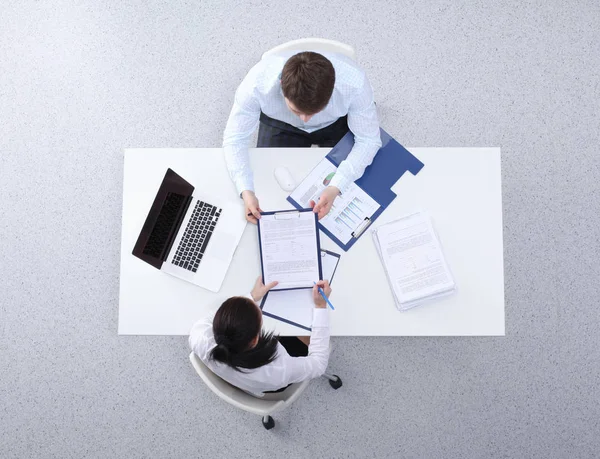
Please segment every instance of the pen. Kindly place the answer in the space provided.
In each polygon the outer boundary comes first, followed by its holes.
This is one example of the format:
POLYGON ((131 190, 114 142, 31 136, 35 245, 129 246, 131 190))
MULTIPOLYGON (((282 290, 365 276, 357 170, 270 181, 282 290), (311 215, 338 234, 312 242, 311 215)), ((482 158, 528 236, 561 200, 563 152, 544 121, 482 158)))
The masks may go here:
MULTIPOLYGON (((318 286, 318 290, 321 295, 323 298, 325 300, 332 310, 335 310, 334 306, 332 304, 326 296, 323 290, 319 287, 318 286)), ((314 282, 314 285, 316 285, 316 282, 314 282)))

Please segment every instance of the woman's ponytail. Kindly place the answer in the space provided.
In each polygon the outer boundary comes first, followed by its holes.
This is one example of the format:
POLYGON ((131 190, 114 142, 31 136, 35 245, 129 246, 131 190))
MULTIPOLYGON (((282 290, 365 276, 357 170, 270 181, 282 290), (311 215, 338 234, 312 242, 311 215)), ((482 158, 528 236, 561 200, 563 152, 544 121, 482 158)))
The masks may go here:
POLYGON ((216 344, 218 345, 212 349, 211 354, 211 358, 222 363, 229 365, 231 364, 232 354, 228 348, 223 344, 216 344))

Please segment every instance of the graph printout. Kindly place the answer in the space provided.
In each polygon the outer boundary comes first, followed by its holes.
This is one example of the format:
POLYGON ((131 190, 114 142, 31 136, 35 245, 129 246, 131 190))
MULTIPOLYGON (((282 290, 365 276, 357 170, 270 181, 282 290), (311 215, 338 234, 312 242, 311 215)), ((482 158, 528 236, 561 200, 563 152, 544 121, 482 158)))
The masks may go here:
MULTIPOLYGON (((344 244, 348 243, 352 237, 352 233, 363 222, 366 217, 371 217, 381 206, 359 187, 355 183, 351 183, 345 191, 335 199, 334 203, 329 213, 319 221, 328 230, 344 244)), ((290 197, 302 207, 307 208, 311 200, 317 202, 322 192, 329 184, 337 169, 329 160, 325 159, 318 164, 292 193, 290 197)))

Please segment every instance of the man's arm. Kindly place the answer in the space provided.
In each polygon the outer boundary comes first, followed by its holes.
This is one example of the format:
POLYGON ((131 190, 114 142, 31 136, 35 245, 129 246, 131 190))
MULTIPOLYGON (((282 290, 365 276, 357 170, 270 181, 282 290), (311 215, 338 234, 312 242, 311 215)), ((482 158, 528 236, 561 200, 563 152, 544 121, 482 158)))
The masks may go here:
POLYGON ((360 178, 364 173, 365 169, 371 164, 375 155, 381 146, 380 130, 372 88, 365 75, 362 88, 350 105, 348 115, 348 125, 355 137, 355 144, 346 159, 339 166, 335 175, 331 181, 330 186, 336 187, 343 193, 349 184, 360 178))
POLYGON ((261 111, 260 104, 254 93, 255 85, 255 69, 252 69, 244 79, 237 90, 234 99, 234 103, 223 135, 223 145, 226 163, 231 178, 240 194, 246 190, 254 191, 253 178, 249 162, 248 146, 250 139, 258 125, 261 111))

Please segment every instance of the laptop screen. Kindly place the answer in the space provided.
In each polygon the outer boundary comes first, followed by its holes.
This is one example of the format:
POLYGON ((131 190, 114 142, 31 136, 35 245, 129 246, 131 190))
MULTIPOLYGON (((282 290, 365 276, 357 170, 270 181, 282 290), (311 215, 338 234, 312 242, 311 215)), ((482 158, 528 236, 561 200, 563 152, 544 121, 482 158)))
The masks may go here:
POLYGON ((168 169, 144 224, 133 251, 133 255, 160 269, 168 254, 188 208, 194 187, 170 169, 168 169))
POLYGON ((177 222, 177 218, 186 202, 186 197, 178 193, 168 192, 162 206, 158 216, 143 250, 144 254, 157 258, 161 257, 177 222))

